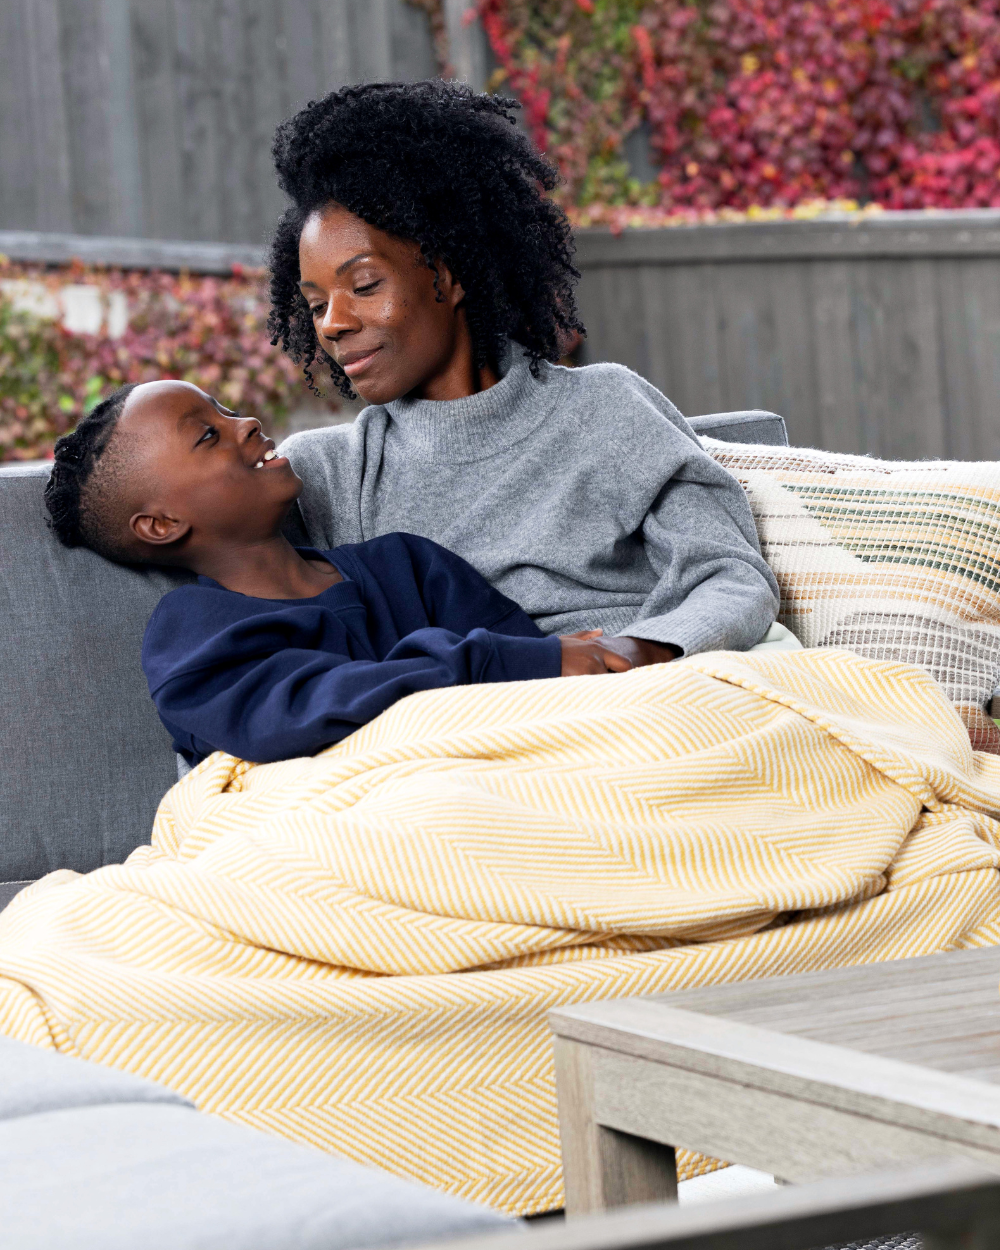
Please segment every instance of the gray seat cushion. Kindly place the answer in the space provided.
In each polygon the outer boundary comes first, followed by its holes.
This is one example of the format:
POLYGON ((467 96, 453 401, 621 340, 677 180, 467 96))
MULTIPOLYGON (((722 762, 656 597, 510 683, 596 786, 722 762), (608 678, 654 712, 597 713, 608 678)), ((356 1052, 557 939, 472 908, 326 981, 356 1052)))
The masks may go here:
POLYGON ((194 1105, 180 1095, 144 1078, 5 1038, 0 1037, 0 1122, 51 1111, 117 1103, 167 1103, 188 1107, 194 1105))
POLYGON ((784 420, 780 415, 764 410, 747 410, 734 412, 711 414, 690 418, 689 422, 697 434, 726 441, 741 443, 788 446, 788 435, 784 420))
POLYGON ((147 841, 158 801, 176 778, 176 759, 150 700, 139 658, 142 635, 152 609, 165 592, 189 577, 119 568, 88 551, 62 548, 47 529, 42 494, 50 466, 44 463, 0 467, 0 634, 5 644, 4 673, 0 691, 0 883, 30 880, 62 866, 84 871, 122 860, 135 846, 147 841))
POLYGON ((0 1203, 3 1250, 264 1250, 345 1250, 434 1240, 510 1228, 510 1222, 492 1212, 358 1165, 178 1106, 140 1102, 55 1111, 0 1123, 0 1203))

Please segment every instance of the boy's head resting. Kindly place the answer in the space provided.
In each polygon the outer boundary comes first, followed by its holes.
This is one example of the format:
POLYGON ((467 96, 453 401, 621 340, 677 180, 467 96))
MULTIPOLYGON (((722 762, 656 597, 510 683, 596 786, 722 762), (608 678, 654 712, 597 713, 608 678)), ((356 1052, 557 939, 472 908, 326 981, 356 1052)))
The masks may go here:
POLYGON ((570 335, 584 330, 575 313, 571 228, 564 214, 543 192, 556 186, 557 174, 512 123, 516 101, 473 93, 466 85, 435 80, 408 84, 388 83, 345 88, 311 104, 278 128, 273 149, 279 182, 293 202, 279 224, 271 250, 271 338, 304 365, 310 383, 314 361, 327 362, 344 395, 354 389, 371 403, 384 403, 408 393, 438 398, 422 388, 458 331, 470 335, 474 368, 496 368, 511 337, 524 346, 535 371, 539 359, 558 360, 570 335))
POLYGON ((274 537, 303 486, 285 458, 274 456, 274 442, 264 436, 257 419, 239 417, 189 382, 157 381, 123 387, 98 406, 73 433, 57 441, 52 472, 44 494, 54 533, 65 546, 85 546, 116 563, 168 565, 199 571, 221 546, 245 547, 274 537))

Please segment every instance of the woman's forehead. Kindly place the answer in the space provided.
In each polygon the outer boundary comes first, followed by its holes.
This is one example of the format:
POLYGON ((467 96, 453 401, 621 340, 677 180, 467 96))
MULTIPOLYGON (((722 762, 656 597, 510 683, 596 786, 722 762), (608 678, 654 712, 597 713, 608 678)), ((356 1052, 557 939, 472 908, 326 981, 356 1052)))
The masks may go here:
POLYGON ((356 260, 373 257, 392 263, 405 263, 418 246, 415 242, 401 239, 377 228, 339 205, 332 204, 313 211, 304 223, 299 242, 299 255, 303 281, 308 280, 308 271, 316 270, 333 271, 347 267, 356 260))

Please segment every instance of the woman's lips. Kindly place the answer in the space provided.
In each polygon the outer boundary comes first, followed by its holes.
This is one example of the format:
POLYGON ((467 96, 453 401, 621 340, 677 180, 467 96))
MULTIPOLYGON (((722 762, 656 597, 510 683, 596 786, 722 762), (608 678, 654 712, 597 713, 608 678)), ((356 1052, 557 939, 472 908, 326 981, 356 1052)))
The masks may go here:
POLYGON ((381 347, 377 347, 371 351, 359 356, 348 357, 345 363, 341 365, 344 372, 347 376, 352 377, 362 372, 374 358, 381 349, 381 347))

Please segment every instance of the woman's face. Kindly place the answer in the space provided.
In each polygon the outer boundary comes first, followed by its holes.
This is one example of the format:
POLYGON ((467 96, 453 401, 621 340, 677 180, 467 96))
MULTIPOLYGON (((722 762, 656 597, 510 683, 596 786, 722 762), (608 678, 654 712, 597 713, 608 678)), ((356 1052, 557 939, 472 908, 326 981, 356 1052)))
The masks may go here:
POLYGON ((344 370, 356 391, 369 403, 382 404, 411 393, 421 398, 452 399, 479 389, 471 375, 471 345, 462 302, 465 292, 443 265, 437 265, 438 280, 423 259, 418 244, 381 232, 335 203, 311 214, 304 226, 299 243, 300 289, 310 308, 318 343, 344 370))

